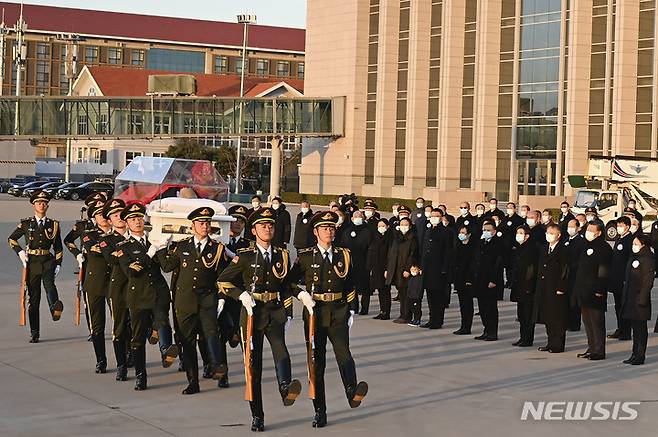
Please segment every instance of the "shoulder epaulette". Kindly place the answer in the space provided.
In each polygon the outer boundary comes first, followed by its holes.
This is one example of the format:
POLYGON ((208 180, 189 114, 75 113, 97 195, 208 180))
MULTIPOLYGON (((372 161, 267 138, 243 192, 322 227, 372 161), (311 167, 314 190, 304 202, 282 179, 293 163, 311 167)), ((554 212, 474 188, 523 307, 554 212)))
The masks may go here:
POLYGON ((236 253, 242 253, 253 252, 255 249, 255 247, 251 246, 246 248, 241 248, 237 249, 236 253))
POLYGON ((311 252, 314 248, 315 247, 307 247, 309 248, 305 248, 297 250, 297 253, 300 254, 311 252))
POLYGON ((130 240, 126 239, 122 241, 121 241, 116 244, 117 246, 121 246, 125 244, 130 240))
POLYGON ((347 248, 342 247, 334 246, 334 249, 339 250, 341 250, 345 252, 350 253, 350 250, 347 248))

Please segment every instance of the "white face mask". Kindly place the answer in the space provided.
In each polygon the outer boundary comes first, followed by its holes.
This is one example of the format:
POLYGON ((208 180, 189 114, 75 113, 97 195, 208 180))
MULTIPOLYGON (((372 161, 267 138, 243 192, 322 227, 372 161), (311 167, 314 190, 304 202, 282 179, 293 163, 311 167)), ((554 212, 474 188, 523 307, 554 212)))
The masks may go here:
POLYGON ((484 210, 480 209, 477 209, 476 212, 477 216, 479 217, 483 215, 484 214, 484 210))
POLYGON ((493 236, 491 231, 483 231, 482 234, 482 239, 488 240, 492 238, 493 236))
POLYGON ((621 226, 618 226, 617 229, 618 234, 620 235, 624 235, 626 232, 626 228, 621 226))
POLYGON ((409 226, 400 226, 399 228, 400 232, 404 235, 405 234, 409 231, 409 226))
POLYGON ((630 204, 629 202, 628 207, 634 210, 636 209, 636 205, 634 204, 630 204))
POLYGON ((373 211, 370 210, 366 210, 364 213, 365 217, 367 218, 371 218, 373 215, 373 211))
POLYGON ((549 243, 553 243, 557 240, 557 236, 553 234, 547 233, 545 237, 547 242, 549 243))
POLYGON ((567 214, 568 210, 568 208, 567 207, 563 207, 562 206, 561 211, 563 214, 567 214))
POLYGON ((527 225, 531 227, 534 227, 536 224, 536 220, 532 218, 527 218, 526 221, 527 225))
POLYGON ((387 228, 383 226, 379 227, 378 228, 378 232, 383 235, 387 232, 387 228))
POLYGON ((431 212, 426 212, 428 211, 424 212, 424 216, 427 218, 429 218, 431 216, 431 212))
POLYGON ((468 215, 468 209, 466 208, 460 208, 460 212, 461 216, 466 217, 464 216, 468 215))
POLYGON ((438 217, 430 217, 429 220, 430 223, 434 226, 438 225, 440 223, 441 219, 438 217))
POLYGON ((587 215, 586 217, 586 221, 588 222, 592 222, 594 220, 594 216, 592 215, 587 215))
POLYGON ((490 211, 494 211, 497 207, 497 205, 495 204, 490 204, 489 207, 490 211))
POLYGON ((635 225, 631 225, 630 227, 630 231, 633 235, 634 234, 638 231, 638 226, 635 225))
POLYGON ((572 227, 568 227, 567 230, 567 232, 569 236, 573 236, 576 235, 577 231, 577 228, 572 227))
POLYGON ((508 216, 512 216, 515 212, 515 210, 511 208, 507 209, 507 212, 508 216))
POLYGON ((260 205, 260 203, 258 202, 253 202, 251 203, 253 208, 255 209, 259 207, 260 205))
POLYGON ((280 208, 280 204, 279 203, 275 203, 271 205, 272 209, 277 210, 280 208))
POLYGON ((527 216, 527 211, 525 210, 521 210, 520 213, 520 215, 522 218, 526 218, 527 216))
POLYGON ((418 202, 417 201, 416 206, 418 209, 422 209, 424 207, 424 203, 420 202, 418 202))
POLYGON ((302 214, 307 214, 309 212, 309 208, 307 207, 302 207, 301 210, 302 214))
POLYGON ((633 244, 632 247, 633 254, 634 253, 639 253, 641 249, 641 246, 633 244))
POLYGON ((592 241, 594 240, 596 236, 595 233, 596 232, 586 231, 585 236, 586 240, 591 242, 592 241))
POLYGON ((516 234, 516 240, 519 244, 523 244, 525 241, 525 235, 523 234, 516 234))
POLYGON ((398 210, 394 209, 396 210, 392 210, 392 213, 394 217, 398 217, 399 215, 399 214, 398 210))
POLYGON ((361 217, 356 217, 352 219, 354 225, 359 226, 363 224, 363 218, 361 217))

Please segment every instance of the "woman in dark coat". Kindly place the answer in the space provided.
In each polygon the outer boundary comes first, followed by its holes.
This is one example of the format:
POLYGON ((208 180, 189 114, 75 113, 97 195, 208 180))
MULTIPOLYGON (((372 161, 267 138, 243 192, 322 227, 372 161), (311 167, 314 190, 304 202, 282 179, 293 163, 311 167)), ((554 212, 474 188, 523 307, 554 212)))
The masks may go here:
POLYGON ((389 286, 394 285, 398 291, 400 306, 400 316, 393 322, 407 324, 410 320, 410 315, 407 303, 407 284, 411 265, 415 262, 417 255, 416 235, 411 229, 411 221, 407 218, 400 219, 399 230, 394 231, 393 241, 388 256, 388 265, 385 273, 386 283, 389 286))
POLYGON ((623 318, 631 323, 633 346, 631 357, 623 362, 627 364, 638 365, 644 364, 648 336, 647 321, 651 319, 651 290, 653 286, 655 271, 654 256, 650 249, 651 239, 645 235, 637 235, 632 242, 632 254, 627 265, 623 292, 621 314, 623 318))
POLYGON ((510 300, 517 303, 517 316, 520 323, 520 339, 513 344, 514 346, 525 347, 532 346, 534 341, 534 327, 533 312, 539 252, 537 246, 529 241, 530 235, 530 230, 525 224, 517 227, 513 245, 511 249, 510 270, 510 285, 511 291, 510 300))
POLYGON ((561 230, 559 225, 552 223, 546 227, 546 237, 547 243, 539 247, 539 257, 534 309, 534 319, 536 323, 541 323, 545 325, 548 339, 547 346, 539 347, 539 351, 547 351, 553 353, 559 353, 564 352, 566 335, 569 323, 569 298, 567 293, 568 281, 568 253, 560 242, 561 230))
POLYGON ((472 285, 466 285, 466 282, 473 283, 468 277, 472 269, 472 264, 477 241, 472 235, 470 230, 473 227, 462 224, 458 230, 458 241, 455 246, 452 261, 452 275, 454 288, 458 294, 461 318, 461 327, 452 333, 456 335, 470 335, 471 331, 474 312, 473 295, 472 285))
POLYGON ((367 267, 370 273, 369 288, 369 292, 367 304, 369 305, 369 300, 374 291, 377 290, 380 304, 380 313, 373 319, 390 320, 390 313, 391 301, 390 286, 386 284, 386 279, 384 274, 388 266, 388 254, 393 234, 389 227, 388 219, 380 218, 375 229, 375 234, 368 251, 367 267))

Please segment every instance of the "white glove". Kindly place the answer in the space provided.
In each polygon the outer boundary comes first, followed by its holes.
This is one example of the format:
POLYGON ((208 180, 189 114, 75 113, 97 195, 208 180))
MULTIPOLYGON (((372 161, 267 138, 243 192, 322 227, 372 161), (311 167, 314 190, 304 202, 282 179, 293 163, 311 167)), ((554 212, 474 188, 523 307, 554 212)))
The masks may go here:
POLYGON ((218 316, 222 313, 225 303, 225 299, 221 299, 218 301, 217 312, 217 316, 220 317, 218 316))
POLYGON ((151 245, 147 251, 146 254, 151 259, 160 248, 154 244, 151 244, 151 245))
POLYGON ((56 265, 54 271, 54 276, 56 277, 59 273, 61 269, 61 266, 60 265, 56 265))
POLYGON ((313 315, 313 308, 315 305, 315 301, 313 300, 311 295, 306 291, 301 290, 298 294, 297 297, 303 304, 306 308, 309 313, 309 315, 313 315))
POLYGON ((79 268, 82 268, 84 260, 84 255, 81 253, 76 256, 77 263, 78 261, 79 268))
POLYGON ((287 317, 287 321, 285 323, 284 328, 284 332, 287 332, 291 326, 292 324, 292 319, 291 317, 287 317))
POLYGON ((156 237, 152 234, 149 234, 147 238, 151 246, 160 246, 162 243, 162 235, 161 238, 154 238, 156 237))
POLYGON ((353 326, 354 316, 355 312, 352 310, 350 310, 350 316, 347 323, 348 323, 348 332, 352 331, 351 330, 352 324, 353 326))
POLYGON ((225 252, 229 259, 233 259, 236 255, 236 254, 226 247, 225 248, 225 252))
POLYGON ((256 303, 251 295, 247 292, 243 292, 239 297, 239 299, 242 303, 245 308, 248 315, 251 316, 253 315, 253 309, 256 305, 256 303))
POLYGON ((28 257, 27 253, 23 250, 22 250, 18 253, 19 259, 20 259, 23 266, 25 269, 27 266, 28 257))

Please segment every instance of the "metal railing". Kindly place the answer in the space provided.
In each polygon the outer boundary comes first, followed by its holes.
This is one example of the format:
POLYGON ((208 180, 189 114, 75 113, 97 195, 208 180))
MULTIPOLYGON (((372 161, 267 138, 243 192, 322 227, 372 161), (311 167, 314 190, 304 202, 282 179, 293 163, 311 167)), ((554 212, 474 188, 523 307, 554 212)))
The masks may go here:
POLYGON ((197 97, 113 97, 25 96, 19 97, 0 97, 0 140, 39 139, 150 139, 218 136, 226 137, 239 136, 255 137, 285 135, 305 137, 339 137, 343 135, 343 123, 344 97, 324 98, 243 98, 197 97), (243 111, 243 124, 238 123, 241 106, 243 111))

